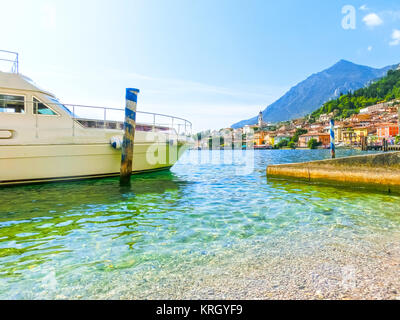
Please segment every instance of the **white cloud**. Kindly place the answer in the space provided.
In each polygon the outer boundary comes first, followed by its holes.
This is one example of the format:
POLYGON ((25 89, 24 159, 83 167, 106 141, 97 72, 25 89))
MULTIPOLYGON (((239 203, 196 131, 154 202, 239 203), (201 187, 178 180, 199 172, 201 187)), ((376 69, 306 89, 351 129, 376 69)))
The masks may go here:
POLYGON ((383 21, 376 13, 370 13, 363 18, 363 22, 369 27, 375 27, 380 25, 384 22, 383 21))
POLYGON ((370 51, 372 51, 373 47, 372 46, 368 46, 367 50, 370 51))
POLYGON ((367 4, 366 6, 365 4, 363 5, 359 8, 361 11, 365 11, 368 10, 367 4))
POLYGON ((394 29, 392 33, 392 40, 389 44, 392 46, 395 46, 400 44, 400 30, 396 29, 394 29))

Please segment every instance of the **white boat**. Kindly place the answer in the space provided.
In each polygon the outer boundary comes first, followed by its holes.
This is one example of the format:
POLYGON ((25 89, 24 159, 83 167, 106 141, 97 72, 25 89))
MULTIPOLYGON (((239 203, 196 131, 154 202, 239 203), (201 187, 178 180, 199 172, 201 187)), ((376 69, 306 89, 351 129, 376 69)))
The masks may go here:
MULTIPOLYGON (((9 185, 105 177, 119 175, 121 162, 120 144, 123 134, 124 108, 108 108, 61 104, 54 94, 40 88, 28 78, 18 73, 18 54, 15 59, 0 59, 13 62, 12 72, 0 72, 0 185, 9 185)), ((184 119, 160 114, 137 111, 137 120, 134 144, 133 167, 133 174, 171 168, 190 145, 191 123, 184 119)))

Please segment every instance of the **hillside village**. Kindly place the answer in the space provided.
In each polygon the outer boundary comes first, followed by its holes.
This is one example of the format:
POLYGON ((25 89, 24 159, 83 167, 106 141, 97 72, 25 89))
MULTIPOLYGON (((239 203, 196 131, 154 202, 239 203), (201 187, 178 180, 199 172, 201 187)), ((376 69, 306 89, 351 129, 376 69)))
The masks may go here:
MULTIPOLYGON (((373 144, 380 144, 384 138, 391 144, 396 144, 396 138, 399 134, 399 109, 400 101, 396 100, 391 102, 377 104, 360 110, 360 113, 354 115, 349 118, 336 121, 335 126, 335 135, 336 143, 342 146, 361 146, 363 137, 368 137, 368 141, 373 144)), ((298 140, 293 147, 301 148, 305 148, 309 147, 309 140, 314 139, 323 148, 329 148, 330 144, 330 119, 334 118, 335 114, 322 114, 316 122, 311 122, 306 118, 300 119, 296 119, 278 126, 274 131, 266 129, 269 126, 263 123, 261 113, 259 124, 250 128, 255 131, 254 136, 254 145, 257 147, 262 147, 287 146, 299 129, 307 132, 298 136, 298 140), (288 141, 286 146, 283 141, 288 141)), ((243 128, 243 131, 248 131, 248 128, 243 128)))
MULTIPOLYGON (((302 118, 278 124, 274 124, 264 123, 261 112, 260 111, 258 124, 254 125, 247 125, 242 128, 235 129, 227 128, 212 132, 201 140, 198 140, 196 147, 208 149, 210 146, 210 139, 215 136, 222 137, 220 147, 225 147, 224 142, 229 140, 235 143, 242 139, 243 144, 247 145, 252 144, 257 149, 267 149, 287 147, 292 148, 310 148, 309 141, 315 139, 319 148, 329 148, 330 144, 330 119, 334 117, 335 113, 327 114, 322 114, 317 121, 313 122, 308 118, 302 118)), ((335 122, 335 137, 337 145, 345 147, 357 147, 361 146, 363 137, 367 137, 370 144, 381 145, 384 138, 390 144, 395 144, 399 143, 399 126, 399 112, 400 100, 394 100, 394 101, 381 103, 361 109, 359 114, 352 115, 350 118, 342 119, 335 122)))
POLYGON ((335 119, 335 144, 340 147, 360 147, 366 143, 370 146, 379 146, 384 144, 397 145, 400 141, 399 125, 400 101, 400 66, 397 70, 389 71, 385 77, 365 87, 345 95, 341 94, 339 98, 327 102, 312 113, 304 117, 275 124, 264 122, 262 112, 259 113, 257 125, 246 125, 241 128, 227 128, 203 134, 198 134, 196 147, 202 149, 217 148, 235 146, 247 146, 252 145, 256 149, 305 148, 330 148, 330 120, 335 119))

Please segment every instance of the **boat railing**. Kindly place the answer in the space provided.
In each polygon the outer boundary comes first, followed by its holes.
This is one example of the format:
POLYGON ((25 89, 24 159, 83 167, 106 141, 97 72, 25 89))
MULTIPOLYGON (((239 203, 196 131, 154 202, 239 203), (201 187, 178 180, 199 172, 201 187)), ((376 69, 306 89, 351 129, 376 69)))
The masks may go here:
MULTIPOLYGON (((71 115, 74 120, 74 123, 78 122, 86 127, 113 129, 116 124, 118 129, 123 129, 123 124, 125 112, 125 109, 95 106, 75 105, 65 104, 63 105, 73 113, 71 115)), ((192 133, 192 123, 185 119, 164 114, 142 111, 136 111, 136 123, 143 131, 170 131, 171 133, 175 132, 178 136, 190 136, 192 133)))
POLYGON ((0 71, 2 70, 4 66, 8 66, 8 68, 9 68, 11 64, 11 70, 9 69, 6 71, 11 71, 11 73, 19 73, 19 54, 16 52, 9 51, 5 50, 0 50, 0 71))
MULTIPOLYGON (((122 130, 124 121, 125 110, 120 108, 116 108, 70 104, 63 104, 54 99, 55 103, 30 101, 6 99, 0 99, 0 114, 3 112, 26 112, 27 108, 23 107, 29 104, 34 105, 28 110, 39 110, 41 104, 56 112, 61 109, 68 113, 72 120, 72 134, 75 135, 78 127, 82 127, 96 129, 113 129, 122 130)), ((185 119, 164 114, 142 111, 137 111, 136 116, 137 130, 142 131, 162 132, 182 136, 192 136, 192 123, 185 119)), ((47 116, 49 114, 39 114, 35 112, 34 115, 36 119, 42 115, 47 116)), ((38 126, 38 121, 35 122, 38 126)))

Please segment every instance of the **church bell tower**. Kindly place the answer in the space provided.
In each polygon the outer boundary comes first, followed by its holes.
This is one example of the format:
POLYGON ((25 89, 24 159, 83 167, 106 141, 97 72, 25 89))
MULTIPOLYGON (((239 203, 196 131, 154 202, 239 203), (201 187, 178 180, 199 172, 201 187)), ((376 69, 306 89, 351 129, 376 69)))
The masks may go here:
POLYGON ((262 111, 260 111, 258 118, 258 126, 261 128, 264 126, 263 115, 262 111))

